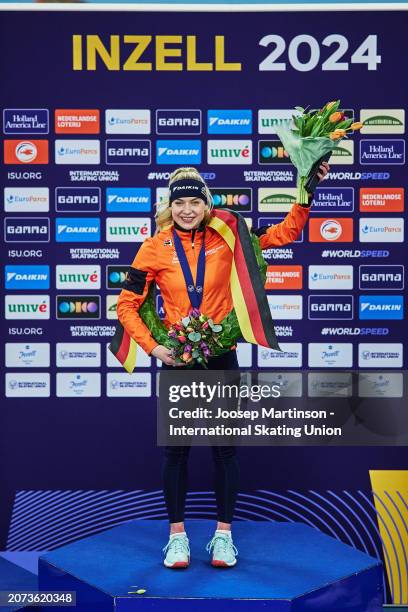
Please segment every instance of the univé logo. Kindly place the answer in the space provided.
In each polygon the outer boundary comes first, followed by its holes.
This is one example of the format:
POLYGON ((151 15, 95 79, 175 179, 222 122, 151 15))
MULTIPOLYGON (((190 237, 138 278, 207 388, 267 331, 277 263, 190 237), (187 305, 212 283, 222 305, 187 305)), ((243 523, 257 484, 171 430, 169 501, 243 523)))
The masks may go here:
POLYGON ((207 147, 208 164, 215 164, 238 165, 244 164, 248 165, 252 164, 252 141, 248 140, 208 140, 207 147))
POLYGON ((48 140, 4 140, 4 164, 48 164, 48 140))
POLYGON ((352 242, 353 238, 353 219, 349 218, 344 219, 336 218, 327 219, 321 218, 315 218, 309 220, 309 240, 312 242, 352 242))
POLYGON ((57 315, 57 319, 100 319, 100 295, 88 295, 84 296, 74 295, 58 295, 56 299, 57 301, 56 309, 57 315))

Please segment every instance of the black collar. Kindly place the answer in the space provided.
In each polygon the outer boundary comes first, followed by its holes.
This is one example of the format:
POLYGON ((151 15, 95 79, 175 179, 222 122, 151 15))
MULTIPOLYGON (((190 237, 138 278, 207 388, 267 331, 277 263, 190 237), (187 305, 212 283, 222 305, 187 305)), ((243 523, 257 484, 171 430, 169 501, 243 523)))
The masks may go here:
POLYGON ((198 231, 204 231, 205 227, 205 225, 204 220, 202 220, 199 225, 199 226, 195 228, 187 229, 182 227, 175 221, 173 222, 174 228, 180 231, 186 232, 190 232, 190 234, 193 230, 198 231))

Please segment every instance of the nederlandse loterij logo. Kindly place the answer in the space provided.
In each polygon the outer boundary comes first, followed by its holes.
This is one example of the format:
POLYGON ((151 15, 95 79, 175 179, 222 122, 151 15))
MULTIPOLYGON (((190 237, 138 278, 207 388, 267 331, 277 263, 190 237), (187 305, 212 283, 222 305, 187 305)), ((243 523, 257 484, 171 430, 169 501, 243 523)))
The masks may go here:
POLYGON ((200 164, 202 155, 201 142, 200 140, 158 140, 156 143, 156 164, 163 164, 195 163, 200 164))
POLYGON ((56 231, 55 238, 56 242, 100 242, 100 218, 56 218, 56 231))
POLYGON ((296 197, 297 193, 296 188, 258 188, 258 210, 261 212, 288 212, 296 201, 296 197))
POLYGON ((101 267, 98 265, 56 265, 56 289, 78 289, 95 290, 101 288, 101 267))
POLYGON ((360 131, 363 134, 405 134, 405 109, 361 109, 360 116, 360 121, 364 124, 360 131))
POLYGON ((84 212, 99 212, 101 208, 101 187, 57 187, 55 191, 55 208, 57 212, 71 212, 75 213, 84 212))
POLYGON ((248 165, 252 164, 252 141, 248 140, 208 140, 207 145, 207 152, 208 164, 242 165, 248 165))
POLYGON ((5 187, 4 192, 4 208, 5 212, 49 212, 49 187, 5 187))
POLYGON ((8 135, 19 134, 49 134, 49 113, 48 109, 3 109, 3 133, 8 135))
POLYGON ((105 112, 105 130, 107 134, 150 134, 151 130, 151 111, 148 109, 107 109, 105 112))
POLYGON ((381 188, 360 188, 360 211, 368 213, 387 212, 404 212, 404 187, 389 188, 383 187, 381 188))
POLYGON ((151 209, 151 188, 136 188, 126 187, 122 188, 118 187, 109 187, 106 191, 106 210, 109 212, 149 212, 151 209))
POLYGON ((208 127, 208 134, 252 134, 252 110, 214 110, 210 109, 207 113, 208 127))
POLYGON ((100 164, 100 140, 67 140, 57 139, 55 142, 55 163, 63 165, 88 165, 86 164, 96 165, 100 164))
POLYGON ((195 109, 158 109, 156 112, 156 133, 159 135, 197 135, 201 134, 202 128, 202 115, 201 110, 195 109))
POLYGON ((55 109, 55 133, 60 134, 99 134, 100 130, 100 113, 98 109, 55 109))

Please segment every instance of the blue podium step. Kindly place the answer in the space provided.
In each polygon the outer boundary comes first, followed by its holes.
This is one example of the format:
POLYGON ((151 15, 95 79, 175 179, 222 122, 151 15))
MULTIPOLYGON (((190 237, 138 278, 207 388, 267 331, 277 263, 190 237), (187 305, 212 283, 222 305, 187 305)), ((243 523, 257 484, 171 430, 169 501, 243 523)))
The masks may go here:
POLYGON ((169 570, 162 565, 162 548, 168 541, 168 521, 136 520, 54 550, 39 558, 39 590, 71 590, 77 593, 77 610, 101 612, 189 612, 193 611, 248 612, 322 612, 346 610, 350 612, 380 612, 382 608, 382 569, 379 561, 304 524, 244 521, 234 523, 234 541, 239 551, 238 564, 233 568, 214 568, 209 565, 209 555, 204 549, 214 530, 214 523, 207 520, 195 520, 187 522, 192 557, 190 567, 184 570, 169 570), (139 589, 145 590, 144 594, 128 594, 139 589))
MULTIPOLYGON (((38 581, 36 575, 9 561, 0 556, 0 591, 9 591, 13 592, 30 591, 38 591, 38 581)), ((11 612, 23 609, 25 605, 10 605, 4 606, 0 604, 0 612, 11 612)))

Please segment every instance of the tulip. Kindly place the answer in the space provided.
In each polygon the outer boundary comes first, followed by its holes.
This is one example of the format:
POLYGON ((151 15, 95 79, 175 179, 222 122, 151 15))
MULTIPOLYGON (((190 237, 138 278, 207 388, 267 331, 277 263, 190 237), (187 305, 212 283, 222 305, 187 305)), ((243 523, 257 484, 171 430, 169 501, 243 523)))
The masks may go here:
POLYGON ((184 354, 183 352, 182 359, 183 361, 188 362, 192 360, 192 356, 189 353, 185 352, 184 354))
POLYGON ((186 342, 186 337, 182 335, 179 335, 178 338, 179 342, 184 343, 186 342))
POLYGON ((336 102, 337 101, 332 101, 326 104, 326 109, 329 109, 333 107, 331 106, 334 106, 336 102))
POLYGON ((209 326, 209 325, 208 321, 204 322, 202 325, 202 329, 204 330, 208 328, 209 326))
POLYGON ((350 129, 355 130, 359 130, 363 127, 363 123, 361 122, 356 122, 351 124, 350 129))
POLYGON ((341 138, 345 135, 346 131, 342 129, 337 129, 330 133, 329 132, 329 136, 331 140, 336 140, 341 138))
POLYGON ((344 119, 344 114, 338 111, 336 111, 329 116, 329 120, 331 123, 335 123, 344 119))
POLYGON ((173 326, 176 330, 180 331, 182 328, 182 327, 179 323, 175 323, 173 326))

